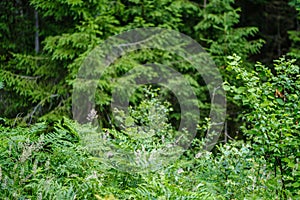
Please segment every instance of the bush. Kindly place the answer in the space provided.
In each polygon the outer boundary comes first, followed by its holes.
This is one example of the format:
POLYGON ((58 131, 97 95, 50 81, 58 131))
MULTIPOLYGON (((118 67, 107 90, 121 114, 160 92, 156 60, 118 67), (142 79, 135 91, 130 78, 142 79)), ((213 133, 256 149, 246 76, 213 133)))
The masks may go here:
POLYGON ((269 170, 273 170, 274 176, 279 178, 279 182, 281 187, 278 191, 281 197, 292 196, 299 196, 300 181, 299 160, 300 152, 299 133, 300 129, 299 125, 300 117, 300 90, 299 67, 294 64, 296 60, 286 60, 284 57, 274 61, 274 67, 275 71, 273 73, 266 67, 259 63, 255 64, 255 70, 249 71, 243 67, 242 61, 236 56, 232 56, 228 67, 228 71, 235 74, 237 79, 243 82, 242 86, 229 85, 225 83, 224 88, 229 92, 235 94, 234 99, 241 105, 246 106, 247 109, 243 112, 243 116, 244 124, 241 128, 242 132, 253 142, 253 149, 258 156, 263 156, 267 161, 269 170))

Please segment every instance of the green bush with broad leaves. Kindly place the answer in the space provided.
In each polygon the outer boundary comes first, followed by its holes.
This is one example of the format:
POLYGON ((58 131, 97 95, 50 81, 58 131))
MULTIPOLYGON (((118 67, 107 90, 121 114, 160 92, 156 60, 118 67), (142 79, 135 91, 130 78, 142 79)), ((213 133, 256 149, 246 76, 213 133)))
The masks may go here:
POLYGON ((274 72, 260 63, 255 64, 255 70, 247 70, 244 66, 239 56, 230 56, 230 61, 227 68, 228 72, 235 75, 236 80, 243 83, 236 87, 234 84, 224 83, 224 88, 229 94, 233 94, 236 103, 245 107, 245 111, 241 114, 244 122, 241 130, 253 144, 253 150, 256 155, 264 157, 267 161, 269 170, 273 171, 274 176, 278 178, 279 187, 278 192, 282 198, 289 196, 299 197, 300 185, 300 170, 299 166, 300 154, 300 128, 299 124, 300 120, 300 82, 299 67, 295 63, 296 60, 287 60, 284 57, 274 61, 274 72))

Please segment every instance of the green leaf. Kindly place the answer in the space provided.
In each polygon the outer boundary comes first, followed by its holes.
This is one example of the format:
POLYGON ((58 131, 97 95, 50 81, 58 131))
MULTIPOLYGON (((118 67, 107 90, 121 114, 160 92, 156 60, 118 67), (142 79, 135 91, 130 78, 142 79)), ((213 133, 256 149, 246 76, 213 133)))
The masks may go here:
POLYGON ((229 85, 227 85, 223 84, 223 89, 226 91, 230 91, 231 90, 231 86, 229 85))
POLYGON ((284 101, 280 98, 277 98, 276 100, 278 104, 283 105, 284 105, 284 101))

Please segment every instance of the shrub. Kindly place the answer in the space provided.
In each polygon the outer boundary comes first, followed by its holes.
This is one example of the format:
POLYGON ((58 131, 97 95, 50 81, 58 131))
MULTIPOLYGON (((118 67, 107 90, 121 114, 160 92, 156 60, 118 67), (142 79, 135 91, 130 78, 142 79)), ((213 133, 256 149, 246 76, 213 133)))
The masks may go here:
POLYGON ((299 162, 300 151, 299 134, 300 129, 299 125, 300 117, 300 90, 299 67, 294 64, 296 60, 286 60, 284 57, 274 61, 274 67, 275 71, 273 72, 259 62, 255 66, 255 70, 248 70, 244 68, 241 59, 236 56, 232 56, 228 67, 228 71, 235 74, 237 80, 241 80, 243 82, 242 86, 229 85, 228 83, 224 83, 224 88, 229 92, 234 94, 234 98, 239 105, 243 105, 247 108, 243 113, 244 124, 240 129, 253 143, 253 149, 258 156, 264 156, 267 161, 269 170, 273 170, 274 175, 279 178, 281 187, 278 191, 281 197, 292 196, 299 196, 300 179, 299 162))

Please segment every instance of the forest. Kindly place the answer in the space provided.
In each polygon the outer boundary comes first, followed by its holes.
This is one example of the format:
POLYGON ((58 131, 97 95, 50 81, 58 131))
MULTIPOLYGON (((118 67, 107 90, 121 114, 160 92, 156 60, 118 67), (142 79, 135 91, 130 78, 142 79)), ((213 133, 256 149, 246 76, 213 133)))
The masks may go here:
POLYGON ((111 200, 118 199, 149 199, 153 200, 200 199, 300 199, 300 0, 86 0, 0 0, 0 199, 32 200, 53 199, 63 200, 80 199, 111 200))

